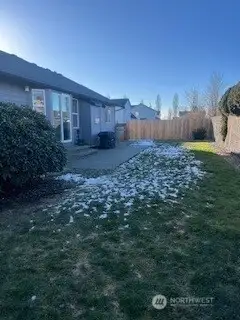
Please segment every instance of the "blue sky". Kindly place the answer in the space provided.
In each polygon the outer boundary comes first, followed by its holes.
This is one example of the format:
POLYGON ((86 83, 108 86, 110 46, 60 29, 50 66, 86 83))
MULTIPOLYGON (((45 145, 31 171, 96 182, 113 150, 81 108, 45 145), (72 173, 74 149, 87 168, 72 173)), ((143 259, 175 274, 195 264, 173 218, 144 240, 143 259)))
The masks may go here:
POLYGON ((0 0, 0 49, 16 54, 28 60, 58 72, 105 95, 109 95, 114 98, 121 97, 125 94, 129 97, 132 103, 138 103, 142 98, 147 105, 150 101, 153 105, 157 94, 161 95, 163 108, 168 108, 172 103, 172 99, 175 92, 179 93, 181 105, 185 105, 185 91, 194 86, 203 91, 206 86, 211 73, 215 71, 223 74, 226 87, 238 81, 240 77, 240 58, 239 23, 240 1, 226 0, 86 0, 70 0, 66 1, 44 0, 40 1, 24 0, 0 0))

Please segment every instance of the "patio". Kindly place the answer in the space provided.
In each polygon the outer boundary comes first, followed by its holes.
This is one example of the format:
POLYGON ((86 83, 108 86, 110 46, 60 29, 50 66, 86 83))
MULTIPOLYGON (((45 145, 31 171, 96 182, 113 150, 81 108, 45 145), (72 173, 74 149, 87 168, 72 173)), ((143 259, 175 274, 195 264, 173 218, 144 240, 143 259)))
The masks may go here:
POLYGON ((104 174, 106 170, 107 171, 113 170, 121 164, 127 161, 136 155, 143 150, 144 146, 132 146, 130 142, 127 141, 118 143, 114 149, 93 149, 89 148, 88 150, 92 150, 87 152, 87 150, 83 156, 80 156, 76 152, 71 158, 66 169, 69 173, 69 171, 77 173, 82 173, 82 171, 88 171, 88 170, 100 172, 98 171, 103 171, 104 174))

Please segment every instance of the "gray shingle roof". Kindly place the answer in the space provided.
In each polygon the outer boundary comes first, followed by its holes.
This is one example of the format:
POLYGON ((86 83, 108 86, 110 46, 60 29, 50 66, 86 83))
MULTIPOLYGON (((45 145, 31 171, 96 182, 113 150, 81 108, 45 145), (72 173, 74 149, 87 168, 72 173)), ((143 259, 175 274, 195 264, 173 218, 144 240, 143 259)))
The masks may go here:
POLYGON ((16 55, 5 53, 7 52, 0 51, 0 73, 8 75, 13 76, 44 86, 60 90, 61 91, 74 94, 74 95, 84 97, 102 102, 109 103, 110 101, 109 99, 89 89, 88 88, 73 81, 56 72, 40 67, 33 63, 28 62, 25 60, 16 56, 16 55))
POLYGON ((134 109, 136 107, 141 107, 139 106, 144 107, 145 107, 150 109, 156 112, 156 110, 142 103, 141 103, 137 105, 132 105, 131 108, 134 109))
POLYGON ((129 99, 125 98, 121 98, 123 99, 110 99, 111 103, 116 104, 118 106, 124 107, 127 101, 129 101, 129 99))

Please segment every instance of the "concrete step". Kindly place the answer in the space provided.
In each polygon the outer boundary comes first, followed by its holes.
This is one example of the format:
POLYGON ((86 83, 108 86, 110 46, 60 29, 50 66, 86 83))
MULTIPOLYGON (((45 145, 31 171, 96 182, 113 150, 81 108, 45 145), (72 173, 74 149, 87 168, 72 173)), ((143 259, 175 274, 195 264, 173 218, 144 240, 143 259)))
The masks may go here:
POLYGON ((66 149, 69 154, 76 153, 80 151, 80 152, 84 150, 87 150, 91 147, 88 145, 85 145, 81 146, 70 146, 66 148, 66 149))
POLYGON ((98 152, 98 149, 94 149, 87 147, 89 148, 75 150, 70 152, 68 152, 68 161, 75 160, 77 160, 88 156, 94 154, 98 152))
POLYGON ((96 149, 91 149, 89 148, 88 150, 84 150, 80 151, 77 153, 72 154, 71 156, 73 159, 77 159, 82 158, 96 153, 99 151, 96 149))

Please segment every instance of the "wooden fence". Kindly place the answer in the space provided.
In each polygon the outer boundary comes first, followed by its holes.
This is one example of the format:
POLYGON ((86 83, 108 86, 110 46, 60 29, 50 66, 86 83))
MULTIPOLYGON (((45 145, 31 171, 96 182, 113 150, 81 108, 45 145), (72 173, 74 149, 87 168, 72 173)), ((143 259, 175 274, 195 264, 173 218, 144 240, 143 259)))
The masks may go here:
POLYGON ((171 120, 132 120, 127 123, 126 128, 126 139, 145 139, 168 140, 192 140, 192 134, 193 130, 200 128, 205 128, 207 133, 207 138, 212 139, 213 135, 211 119, 204 117, 182 117, 171 120))

